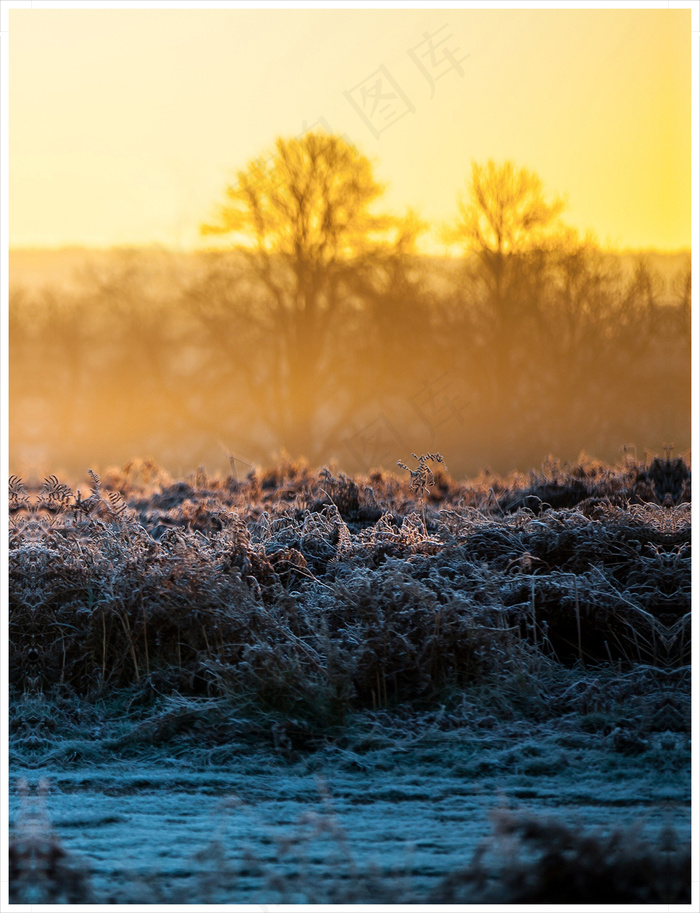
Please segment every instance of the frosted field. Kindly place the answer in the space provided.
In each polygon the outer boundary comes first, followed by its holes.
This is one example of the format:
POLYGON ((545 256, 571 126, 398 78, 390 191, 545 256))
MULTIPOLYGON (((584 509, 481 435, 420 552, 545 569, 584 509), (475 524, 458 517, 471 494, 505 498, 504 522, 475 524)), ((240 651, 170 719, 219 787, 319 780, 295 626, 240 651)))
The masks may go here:
POLYGON ((170 480, 147 464, 111 474, 103 483, 93 472, 88 498, 53 477, 33 489, 11 479, 10 582, 10 899, 27 904, 64 903, 672 903, 690 900, 690 470, 681 457, 613 467, 591 461, 505 481, 455 482, 441 471, 439 454, 423 456, 403 481, 381 473, 358 480, 289 463, 247 478, 170 480))
MULTIPOLYGON (((89 889, 95 902, 308 903, 337 900, 415 902, 440 899, 447 875, 471 863, 478 846, 494 834, 490 813, 503 808, 545 820, 552 817, 601 836, 637 824, 640 837, 658 848, 669 824, 684 844, 690 835, 690 784, 687 739, 661 739, 638 755, 614 749, 615 735, 585 733, 573 718, 556 727, 498 723, 488 719, 471 733, 440 731, 438 722, 402 740, 393 732, 383 737, 380 725, 358 750, 331 748, 294 760, 270 752, 256 753, 234 744, 218 751, 220 763, 193 763, 181 750, 105 762, 48 764, 41 773, 51 781, 45 807, 54 833, 80 870, 90 872, 89 889)), ((485 861, 497 885, 499 866, 535 860, 538 854, 521 843, 493 840, 485 861)), ((36 772, 15 768, 10 800, 11 826, 16 833, 21 817, 17 778, 37 779, 36 772)), ((43 803, 33 789, 22 819, 38 813, 43 803)))

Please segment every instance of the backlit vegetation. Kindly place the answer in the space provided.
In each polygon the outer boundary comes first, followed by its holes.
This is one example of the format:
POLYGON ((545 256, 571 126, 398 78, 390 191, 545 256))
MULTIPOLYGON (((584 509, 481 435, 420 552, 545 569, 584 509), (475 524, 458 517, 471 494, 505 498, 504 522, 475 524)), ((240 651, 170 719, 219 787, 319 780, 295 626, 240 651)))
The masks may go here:
MULTIPOLYGON (((440 454, 416 455, 406 479, 379 472, 359 478, 286 460, 242 479, 212 479, 202 470, 176 482, 151 462, 135 462, 75 490, 54 476, 32 490, 15 477, 10 480, 10 608, 11 760, 25 765, 79 763, 107 757, 148 757, 158 751, 212 765, 259 745, 290 763, 330 749, 369 765, 373 749, 418 744, 425 725, 439 742, 517 720, 561 732, 573 746, 596 738, 614 754, 675 768, 690 730, 690 472, 685 460, 668 455, 641 463, 630 456, 616 468, 585 459, 570 467, 550 459, 539 472, 503 479, 486 473, 473 483, 455 483, 447 474, 440 454)), ((685 902, 689 894, 689 856, 685 843, 668 828, 659 846, 629 829, 603 835, 521 813, 496 815, 493 835, 427 893, 412 889, 409 872, 362 868, 356 861, 326 795, 320 811, 305 814, 293 835, 281 835, 276 868, 254 856, 231 860, 217 839, 202 851, 210 869, 177 888, 124 871, 114 902, 229 902, 244 871, 257 871, 265 902, 571 902, 571 884, 586 902, 685 902), (304 875, 319 841, 338 846, 332 875, 321 882, 304 875)), ((87 863, 68 854, 41 808, 26 805, 11 836, 11 893, 16 902, 94 902, 87 863)), ((562 759, 522 755, 532 774, 557 768, 562 759)))
POLYGON ((68 286, 29 287, 11 276, 10 308, 11 370, 10 470, 83 472, 85 462, 102 472, 111 462, 151 453, 173 473, 200 463, 222 467, 228 451, 252 464, 269 465, 282 450, 318 465, 334 459, 348 472, 395 465, 397 454, 442 449, 455 476, 474 475, 487 465, 499 473, 540 464, 547 452, 572 460, 583 450, 614 463, 626 440, 656 452, 669 439, 682 451, 690 445, 690 257, 668 257, 662 274, 649 256, 625 257, 606 250, 561 222, 562 202, 549 198, 538 176, 509 162, 473 165, 471 179, 457 201, 458 217, 444 230, 455 257, 418 257, 416 242, 428 228, 411 211, 399 217, 382 208, 382 188, 368 159, 339 137, 311 132, 300 139, 280 140, 272 151, 241 169, 203 231, 227 241, 229 248, 188 255, 132 250, 97 258, 68 286))
POLYGON ((410 481, 379 473, 356 479, 287 462, 244 479, 213 480, 200 471, 187 481, 173 482, 136 463, 101 480, 93 474, 88 495, 50 477, 37 492, 27 492, 19 480, 11 479, 10 586, 10 680, 17 689, 34 675, 43 690, 62 685, 85 697, 124 686, 229 698, 308 719, 321 728, 354 709, 434 701, 450 689, 470 687, 489 677, 526 676, 537 691, 555 668, 600 666, 617 669, 681 670, 690 662, 690 523, 688 466, 681 460, 657 459, 645 466, 631 460, 616 470, 591 462, 566 469, 552 461, 542 473, 505 482, 488 476, 476 484, 457 484, 438 469, 428 480, 423 456, 410 481))
MULTIPOLYGON (((400 217, 381 209, 383 188, 367 158, 342 138, 316 132, 286 141, 240 170, 203 234, 228 238, 231 248, 175 258, 162 251, 118 251, 90 264, 70 287, 26 288, 14 282, 10 297, 11 354, 9 600, 10 759, 25 771, 130 758, 217 767, 256 753, 290 767, 327 759, 369 773, 382 752, 409 753, 421 775, 457 745, 465 779, 481 783, 482 769, 515 763, 525 776, 541 777, 581 761, 584 752, 680 774, 673 800, 680 805, 688 759, 690 715, 690 271, 682 255, 663 277, 648 257, 615 255, 562 223, 563 200, 549 197, 537 175, 510 163, 475 165, 445 237, 459 257, 420 258, 416 241, 427 227, 411 211, 400 217), (521 745, 517 727, 545 733, 557 750, 521 745), (185 478, 177 466, 230 464, 227 477, 201 468, 185 478), (507 733, 489 761, 481 759, 493 731, 507 733)), ((416 893, 406 872, 362 869, 324 791, 322 812, 303 815, 295 834, 278 837, 280 865, 271 872, 252 850, 232 868, 221 841, 200 850, 211 869, 188 893, 125 878, 111 902, 158 902, 230 901, 245 865, 257 873, 267 901, 320 903, 687 902, 690 876, 686 845, 667 827, 654 844, 630 830, 591 835, 555 820, 500 813, 479 852, 416 893), (316 884, 310 874, 318 837, 338 847, 331 876, 316 884)), ((86 865, 66 852, 40 804, 31 806, 26 782, 10 849, 11 897, 22 903, 93 902, 86 865)))

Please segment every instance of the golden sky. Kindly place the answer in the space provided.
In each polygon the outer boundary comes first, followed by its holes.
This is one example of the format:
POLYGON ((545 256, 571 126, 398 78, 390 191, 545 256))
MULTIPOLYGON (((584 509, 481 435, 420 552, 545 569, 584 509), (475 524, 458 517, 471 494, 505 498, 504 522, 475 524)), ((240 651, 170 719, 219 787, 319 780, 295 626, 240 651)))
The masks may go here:
POLYGON ((210 218, 233 172, 269 147, 277 136, 294 136, 317 124, 347 136, 375 162, 378 177, 389 184, 385 205, 400 211, 411 205, 434 225, 452 218, 472 161, 509 159, 540 174, 549 194, 568 194, 566 221, 617 247, 675 249, 690 247, 691 109, 690 11, 684 10, 304 10, 287 8, 272 10, 10 10, 9 116, 10 242, 12 246, 104 245, 157 243, 183 247, 200 245, 198 225, 210 218))

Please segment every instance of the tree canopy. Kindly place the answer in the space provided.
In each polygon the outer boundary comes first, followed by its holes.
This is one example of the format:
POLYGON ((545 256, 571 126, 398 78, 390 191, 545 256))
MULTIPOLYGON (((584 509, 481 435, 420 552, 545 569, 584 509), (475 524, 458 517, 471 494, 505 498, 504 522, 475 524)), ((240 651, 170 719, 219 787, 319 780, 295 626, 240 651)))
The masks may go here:
POLYGON ((350 260, 368 256, 397 245, 406 251, 413 243, 420 227, 410 212, 405 219, 375 212, 372 207, 385 191, 385 186, 374 178, 372 162, 341 137, 316 130, 297 138, 276 140, 274 155, 258 157, 237 173, 235 182, 226 189, 226 203, 220 206, 217 223, 202 225, 202 234, 231 236, 245 250, 256 255, 258 265, 264 267, 270 255, 281 255, 292 267, 303 264, 316 269, 327 269, 350 260))
POLYGON ((315 130, 297 138, 278 139, 271 155, 258 157, 237 173, 235 181, 226 189, 226 200, 219 208, 217 221, 201 226, 202 234, 230 237, 233 244, 246 254, 253 270, 267 290, 267 305, 261 319, 269 322, 269 341, 276 349, 279 368, 269 384, 271 402, 276 404, 270 419, 283 431, 290 447, 313 454, 314 417, 332 402, 339 428, 344 423, 341 401, 361 396, 357 380, 329 386, 328 353, 339 348, 329 344, 332 336, 347 335, 348 327, 342 324, 351 300, 380 300, 388 284, 394 287, 401 278, 405 256, 412 253, 422 225, 411 211, 400 217, 375 209, 386 188, 375 178, 372 163, 344 138, 315 130))
POLYGON ((547 203, 544 194, 543 184, 539 176, 525 168, 517 169, 511 160, 498 165, 490 159, 485 166, 472 162, 472 172, 466 193, 458 198, 459 217, 446 233, 447 240, 458 243, 468 250, 477 252, 488 264, 498 256, 522 253, 541 242, 552 229, 565 206, 565 201, 559 197, 547 203))

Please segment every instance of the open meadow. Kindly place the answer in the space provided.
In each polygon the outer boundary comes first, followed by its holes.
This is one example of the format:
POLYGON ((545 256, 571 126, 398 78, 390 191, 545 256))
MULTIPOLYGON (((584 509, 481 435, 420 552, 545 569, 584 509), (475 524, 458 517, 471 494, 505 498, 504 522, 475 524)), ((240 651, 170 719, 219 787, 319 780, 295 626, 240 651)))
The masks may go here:
POLYGON ((698 905, 698 841, 691 841, 691 708, 691 661, 691 475, 693 384, 692 175, 692 41, 698 22, 688 3, 536 5, 283 5, 98 3, 21 3, 3 16, 2 47, 9 41, 7 180, 6 363, 7 592, 3 647, 7 653, 9 853, 0 857, 0 905, 205 904, 445 904, 656 906, 698 905))
POLYGON ((546 464, 540 473, 455 483, 437 454, 426 454, 396 472, 354 477, 287 461, 246 477, 172 479, 151 462, 135 462, 77 492, 54 477, 33 488, 11 479, 10 585, 11 763, 11 897, 17 902, 476 902, 688 902, 690 887, 690 472, 685 460, 668 455, 641 463, 630 457, 615 468, 592 461, 546 464))

